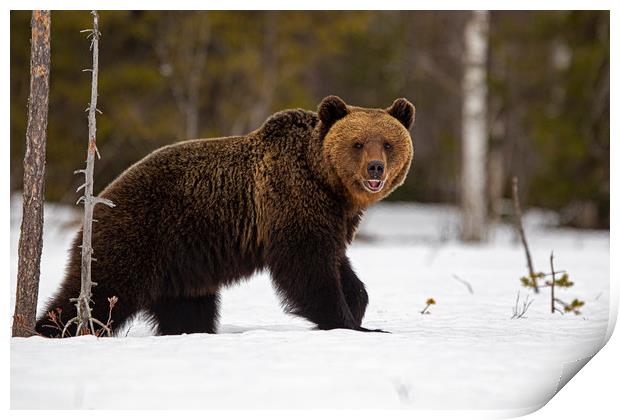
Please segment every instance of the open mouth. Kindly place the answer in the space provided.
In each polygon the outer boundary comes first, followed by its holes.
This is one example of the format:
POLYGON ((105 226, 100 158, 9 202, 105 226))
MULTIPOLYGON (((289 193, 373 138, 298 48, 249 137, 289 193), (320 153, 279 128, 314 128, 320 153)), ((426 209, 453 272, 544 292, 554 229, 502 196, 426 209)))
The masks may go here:
POLYGON ((363 179, 362 184, 366 190, 372 193, 376 193, 382 190, 383 187, 385 183, 385 181, 379 180, 364 180, 363 179))

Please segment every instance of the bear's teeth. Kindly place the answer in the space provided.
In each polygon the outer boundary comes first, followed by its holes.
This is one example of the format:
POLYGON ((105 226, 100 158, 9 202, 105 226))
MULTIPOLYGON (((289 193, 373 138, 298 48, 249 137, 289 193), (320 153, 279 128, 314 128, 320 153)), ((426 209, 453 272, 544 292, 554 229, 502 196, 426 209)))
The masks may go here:
POLYGON ((365 189, 370 192, 375 193, 381 191, 384 185, 384 181, 378 180, 364 180, 362 183, 365 189))

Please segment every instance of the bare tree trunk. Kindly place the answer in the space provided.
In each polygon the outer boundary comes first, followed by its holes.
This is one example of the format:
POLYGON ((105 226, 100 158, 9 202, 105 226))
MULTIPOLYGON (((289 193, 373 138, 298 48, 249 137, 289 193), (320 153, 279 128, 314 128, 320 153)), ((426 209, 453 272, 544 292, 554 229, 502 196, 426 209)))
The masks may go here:
POLYGON ((30 91, 28 103, 28 118, 26 136, 26 149, 24 159, 23 192, 23 211, 18 254, 18 272, 16 298, 12 336, 26 337, 32 335, 35 327, 42 246, 46 144, 46 136, 48 113, 50 60, 50 36, 51 16, 49 11, 33 11, 31 22, 31 34, 30 91))
POLYGON ((463 99, 462 122, 462 174, 461 178, 462 212, 461 239, 468 241, 482 241, 485 236, 485 229, 487 224, 486 175, 486 165, 488 141, 487 118, 487 88, 486 75, 489 19, 488 11, 473 11, 466 25, 464 36, 465 40, 464 69, 462 88, 463 99))
POLYGON ((114 208, 114 203, 109 200, 93 196, 93 179, 95 156, 98 152, 96 144, 96 122, 97 102, 98 72, 98 49, 100 33, 98 29, 99 19, 97 12, 92 10, 93 20, 93 30, 86 30, 91 33, 92 39, 91 47, 92 51, 93 66, 91 70, 92 77, 91 84, 91 97, 89 106, 88 123, 89 136, 86 169, 77 171, 85 174, 85 183, 77 189, 84 189, 84 194, 77 202, 83 201, 84 205, 83 234, 81 250, 81 288, 79 297, 76 299, 77 317, 67 322, 63 336, 69 324, 77 323, 77 331, 76 335, 95 334, 94 322, 110 332, 102 322, 93 318, 91 314, 90 301, 92 294, 92 287, 96 285, 91 278, 91 266, 93 251, 91 238, 92 234, 93 211, 96 204, 101 203, 114 208))

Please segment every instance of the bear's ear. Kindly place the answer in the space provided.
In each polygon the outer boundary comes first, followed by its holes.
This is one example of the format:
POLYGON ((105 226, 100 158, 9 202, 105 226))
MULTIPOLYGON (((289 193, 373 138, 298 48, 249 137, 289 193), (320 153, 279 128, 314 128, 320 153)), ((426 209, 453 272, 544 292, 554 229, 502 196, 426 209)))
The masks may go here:
POLYGON ((321 102, 318 108, 318 115, 320 120, 325 128, 330 128, 334 123, 348 114, 347 106, 343 100, 337 96, 332 95, 324 98, 321 102))
POLYGON ((395 118, 403 124, 405 128, 409 130, 414 122, 415 116, 415 108, 406 98, 400 98, 396 99, 390 107, 386 109, 387 113, 395 118))

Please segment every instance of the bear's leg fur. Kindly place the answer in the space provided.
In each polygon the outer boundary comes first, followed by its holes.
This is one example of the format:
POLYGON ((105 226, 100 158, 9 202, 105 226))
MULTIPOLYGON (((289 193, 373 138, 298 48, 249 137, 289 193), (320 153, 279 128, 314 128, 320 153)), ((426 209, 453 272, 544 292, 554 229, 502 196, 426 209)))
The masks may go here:
POLYGON ((363 282, 356 275, 351 266, 349 259, 345 256, 341 261, 340 270, 340 279, 346 301, 357 325, 360 326, 365 313, 368 302, 368 296, 363 282))
POLYGON ((219 314, 219 293, 196 297, 190 297, 168 298, 160 300, 150 308, 150 312, 157 325, 157 330, 160 335, 176 335, 184 333, 215 333, 219 314))
POLYGON ((337 253, 321 240, 312 241, 307 235, 302 242, 288 241, 274 242, 268 251, 266 260, 276 287, 283 298, 289 312, 303 317, 316 324, 321 329, 333 329, 340 328, 362 330, 354 318, 345 299, 340 280, 339 265, 336 257, 337 253))

